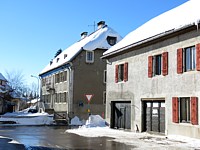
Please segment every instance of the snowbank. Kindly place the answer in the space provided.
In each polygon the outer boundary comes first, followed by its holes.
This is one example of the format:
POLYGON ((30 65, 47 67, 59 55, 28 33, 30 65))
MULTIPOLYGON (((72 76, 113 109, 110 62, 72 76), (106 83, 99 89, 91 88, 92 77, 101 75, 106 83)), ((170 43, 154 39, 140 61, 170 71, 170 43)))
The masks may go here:
POLYGON ((31 106, 33 107, 30 107, 21 111, 17 112, 9 113, 3 114, 5 115, 0 116, 0 122, 2 122, 6 123, 11 122, 15 123, 19 125, 48 125, 53 123, 53 115, 49 115, 48 113, 41 111, 42 112, 32 113, 31 114, 30 110, 35 110, 35 106, 31 106))
POLYGON ((83 125, 82 121, 80 121, 80 120, 76 115, 75 117, 71 119, 71 121, 70 125, 79 126, 83 125))
POLYGON ((80 120, 76 115, 75 117, 71 119, 71 121, 70 125, 72 125, 83 126, 80 128, 84 128, 99 127, 106 127, 107 123, 106 122, 101 116, 97 115, 90 115, 88 119, 88 121, 87 119, 85 123, 85 120, 80 121, 80 120))

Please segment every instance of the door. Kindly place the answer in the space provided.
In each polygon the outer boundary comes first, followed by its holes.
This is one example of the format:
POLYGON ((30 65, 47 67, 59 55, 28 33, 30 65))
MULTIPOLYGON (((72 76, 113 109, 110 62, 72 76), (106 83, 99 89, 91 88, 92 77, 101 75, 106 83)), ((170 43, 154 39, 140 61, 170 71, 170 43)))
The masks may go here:
POLYGON ((130 129, 131 127, 131 103, 129 102, 112 102, 111 105, 111 128, 115 128, 120 129, 118 128, 126 129, 130 129))
POLYGON ((163 101, 144 101, 143 104, 143 112, 142 119, 143 125, 142 123, 143 130, 141 131, 154 132, 159 132, 164 133, 165 131, 165 102, 163 101))

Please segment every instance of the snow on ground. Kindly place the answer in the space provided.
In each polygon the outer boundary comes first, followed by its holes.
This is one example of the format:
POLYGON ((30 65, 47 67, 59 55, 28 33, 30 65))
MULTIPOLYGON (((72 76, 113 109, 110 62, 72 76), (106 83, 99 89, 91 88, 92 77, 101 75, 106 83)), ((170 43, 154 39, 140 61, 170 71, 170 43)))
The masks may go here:
POLYGON ((86 125, 81 126, 77 129, 69 129, 65 132, 77 134, 81 136, 88 137, 108 137, 113 138, 113 142, 114 141, 127 144, 127 145, 131 145, 135 147, 134 150, 137 149, 141 150, 142 149, 158 150, 162 149, 171 150, 179 150, 177 149, 184 150, 189 150, 200 149, 200 139, 195 139, 182 136, 172 135, 166 136, 149 134, 147 133, 138 133, 126 130, 120 130, 112 129, 105 125, 105 121, 102 122, 103 119, 99 117, 101 116, 95 115, 91 115, 87 121, 86 120, 86 125))
POLYGON ((113 138, 113 142, 114 141, 127 144, 128 145, 132 145, 137 147, 133 149, 159 149, 163 149, 178 150, 176 149, 185 150, 189 150, 200 149, 200 140, 181 136, 173 135, 168 136, 154 135, 146 133, 137 133, 129 131, 121 130, 111 129, 108 127, 95 127, 89 128, 85 127, 81 127, 77 129, 69 129, 65 132, 77 134, 81 136, 88 137, 109 137, 113 138))

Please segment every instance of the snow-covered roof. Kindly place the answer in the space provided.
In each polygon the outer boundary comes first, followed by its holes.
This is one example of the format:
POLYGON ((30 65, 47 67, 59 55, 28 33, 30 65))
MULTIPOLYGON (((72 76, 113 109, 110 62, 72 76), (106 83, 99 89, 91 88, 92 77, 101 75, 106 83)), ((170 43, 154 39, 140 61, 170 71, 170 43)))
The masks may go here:
POLYGON ((93 33, 89 35, 77 42, 72 45, 66 49, 60 54, 55 58, 53 59, 51 63, 50 63, 42 70, 40 74, 42 74, 59 66, 67 62, 70 62, 81 50, 85 50, 92 51, 98 48, 103 49, 108 49, 111 47, 108 43, 106 39, 108 36, 117 37, 117 42, 119 42, 122 38, 118 33, 111 28, 106 25, 104 26, 93 33))
POLYGON ((0 80, 7 81, 5 77, 0 73, 0 80))
POLYGON ((200 10, 199 8, 200 4, 200 0, 189 0, 189 1, 181 5, 162 14, 152 19, 141 26, 135 30, 131 32, 126 36, 118 43, 105 52, 104 53, 103 55, 109 55, 116 51, 124 48, 131 45, 152 37, 159 34, 172 30, 180 29, 181 28, 185 26, 198 23, 200 19, 200 10))

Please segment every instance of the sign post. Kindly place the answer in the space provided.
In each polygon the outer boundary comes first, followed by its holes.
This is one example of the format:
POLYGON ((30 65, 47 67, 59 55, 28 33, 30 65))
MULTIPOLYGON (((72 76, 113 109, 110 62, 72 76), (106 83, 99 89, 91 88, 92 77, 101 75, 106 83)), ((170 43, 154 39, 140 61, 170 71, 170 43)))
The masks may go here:
POLYGON ((88 111, 87 109, 88 115, 90 115, 90 111, 91 113, 90 108, 90 102, 92 98, 94 95, 92 94, 85 94, 86 98, 88 102, 88 111))

